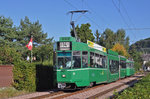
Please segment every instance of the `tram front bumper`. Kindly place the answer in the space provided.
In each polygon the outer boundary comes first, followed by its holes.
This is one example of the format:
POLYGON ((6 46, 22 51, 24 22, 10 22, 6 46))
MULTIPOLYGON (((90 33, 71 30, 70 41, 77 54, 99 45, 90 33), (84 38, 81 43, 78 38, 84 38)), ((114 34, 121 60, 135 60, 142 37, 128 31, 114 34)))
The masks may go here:
POLYGON ((66 83, 58 83, 58 88, 63 89, 66 87, 66 83))

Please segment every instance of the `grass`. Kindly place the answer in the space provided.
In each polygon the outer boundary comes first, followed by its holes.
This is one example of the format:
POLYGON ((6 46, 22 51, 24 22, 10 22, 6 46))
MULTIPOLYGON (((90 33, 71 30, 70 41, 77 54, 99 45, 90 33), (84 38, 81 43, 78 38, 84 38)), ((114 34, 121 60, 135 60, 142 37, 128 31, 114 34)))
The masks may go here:
POLYGON ((19 91, 12 87, 3 87, 5 88, 0 88, 0 99, 13 97, 16 96, 26 94, 30 92, 25 91, 19 91))

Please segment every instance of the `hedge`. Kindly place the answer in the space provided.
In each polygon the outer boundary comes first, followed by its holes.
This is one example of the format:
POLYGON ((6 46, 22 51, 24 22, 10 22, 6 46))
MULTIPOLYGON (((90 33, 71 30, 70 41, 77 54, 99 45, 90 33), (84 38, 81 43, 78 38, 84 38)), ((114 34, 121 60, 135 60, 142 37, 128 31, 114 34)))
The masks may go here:
POLYGON ((46 66, 39 64, 31 63, 33 64, 26 62, 23 61, 19 63, 16 63, 15 62, 13 71, 14 75, 14 82, 13 86, 17 89, 20 90, 24 90, 32 92, 35 91, 48 90, 54 88, 54 83, 55 79, 54 75, 53 68, 52 66, 46 66))
POLYGON ((25 63, 27 62, 21 61, 23 62, 15 63, 14 65, 13 72, 14 78, 14 82, 13 86, 17 89, 20 90, 35 91, 36 89, 36 83, 35 83, 36 81, 35 74, 36 76, 35 72, 36 74, 35 69, 35 64, 25 63))

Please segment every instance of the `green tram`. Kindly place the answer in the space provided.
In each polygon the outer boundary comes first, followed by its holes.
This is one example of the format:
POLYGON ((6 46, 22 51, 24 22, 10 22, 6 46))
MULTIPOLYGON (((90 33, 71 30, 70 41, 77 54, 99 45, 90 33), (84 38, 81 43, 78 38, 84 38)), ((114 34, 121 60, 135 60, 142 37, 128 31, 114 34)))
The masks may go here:
POLYGON ((108 49, 106 53, 106 48, 105 48, 94 43, 89 41, 86 42, 88 43, 77 42, 75 38, 71 37, 60 37, 59 41, 57 43, 56 58, 56 62, 57 70, 56 68, 57 76, 57 80, 58 88, 62 89, 66 88, 70 88, 72 89, 77 87, 81 87, 92 86, 95 84, 103 83, 107 83, 118 80, 120 76, 121 78, 125 77, 124 71, 126 72, 124 67, 126 59, 123 57, 119 57, 118 53, 108 49), (122 68, 120 70, 119 61, 120 59, 122 68))
POLYGON ((134 66, 134 61, 130 60, 127 60, 126 63, 127 64, 126 67, 127 65, 126 70, 126 76, 129 76, 134 75, 135 71, 134 66))

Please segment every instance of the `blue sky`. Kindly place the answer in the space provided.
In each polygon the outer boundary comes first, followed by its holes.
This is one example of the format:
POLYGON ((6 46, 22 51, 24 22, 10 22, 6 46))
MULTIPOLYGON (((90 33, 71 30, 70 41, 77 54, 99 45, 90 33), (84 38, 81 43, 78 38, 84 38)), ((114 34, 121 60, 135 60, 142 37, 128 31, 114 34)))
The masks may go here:
MULTIPOLYGON (((77 20, 75 24, 90 23, 92 31, 94 34, 97 28, 101 33, 107 28, 109 28, 115 32, 119 29, 121 28, 125 29, 130 28, 150 28, 150 0, 99 0, 1 0, 0 13, 0 15, 2 15, 6 17, 10 17, 13 21, 15 26, 19 26, 20 22, 20 20, 25 18, 25 15, 29 17, 30 21, 34 22, 38 19, 41 25, 42 23, 43 31, 48 33, 48 37, 53 37, 57 41, 59 37, 64 36, 70 36, 70 15, 65 14, 69 11, 74 10, 79 10, 84 9, 89 10, 89 13, 87 13, 79 19, 77 20), (117 10, 116 6, 122 15, 123 19, 117 10), (114 1, 115 5, 114 6, 113 2, 114 1)), ((126 36, 130 36, 130 44, 141 39, 144 39, 150 37, 150 29, 145 29, 143 30, 126 30, 126 36)), ((80 15, 79 13, 72 18, 76 20, 80 15)))

